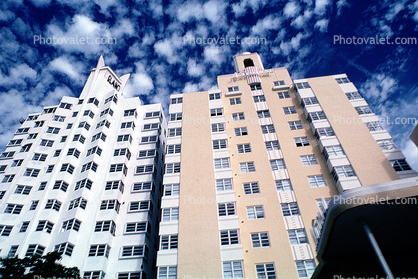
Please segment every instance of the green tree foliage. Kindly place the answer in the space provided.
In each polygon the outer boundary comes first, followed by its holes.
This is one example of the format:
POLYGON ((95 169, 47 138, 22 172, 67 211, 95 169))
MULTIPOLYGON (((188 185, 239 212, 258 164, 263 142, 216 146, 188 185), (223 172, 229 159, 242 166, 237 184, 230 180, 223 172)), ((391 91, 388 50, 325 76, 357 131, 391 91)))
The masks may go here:
POLYGON ((61 259, 61 254, 57 252, 51 252, 43 256, 35 255, 21 259, 17 257, 11 258, 1 258, 0 261, 1 266, 0 269, 0 278, 5 279, 32 279, 63 278, 79 278, 80 272, 77 267, 68 268, 56 262, 61 259))

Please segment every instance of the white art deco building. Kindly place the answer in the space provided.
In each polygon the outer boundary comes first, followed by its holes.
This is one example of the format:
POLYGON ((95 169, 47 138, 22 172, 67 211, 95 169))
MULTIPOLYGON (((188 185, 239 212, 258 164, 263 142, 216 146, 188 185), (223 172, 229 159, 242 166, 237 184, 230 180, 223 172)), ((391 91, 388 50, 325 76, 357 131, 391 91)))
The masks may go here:
POLYGON ((118 77, 104 62, 101 56, 96 68, 92 70, 79 98, 64 97, 57 106, 45 107, 43 112, 30 115, 22 124, 8 144, 0 159, 0 172, 2 176, 0 186, 0 257, 39 255, 52 251, 63 252, 62 264, 66 266, 77 266, 85 278, 114 278, 127 279, 154 278, 156 273, 156 257, 160 202, 165 142, 166 121, 160 104, 142 105, 139 98, 124 98, 122 92, 130 75, 118 77))

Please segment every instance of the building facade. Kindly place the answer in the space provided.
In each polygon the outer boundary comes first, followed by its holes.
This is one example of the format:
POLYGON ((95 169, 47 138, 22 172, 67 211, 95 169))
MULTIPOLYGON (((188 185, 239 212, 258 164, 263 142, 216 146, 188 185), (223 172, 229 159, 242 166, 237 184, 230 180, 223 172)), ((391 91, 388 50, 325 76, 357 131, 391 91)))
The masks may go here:
POLYGON ((119 77, 105 64, 101 56, 96 68, 92 70, 79 98, 63 97, 59 105, 45 108, 42 113, 30 115, 22 124, 1 155, 0 168, 3 176, 0 185, 1 202, 0 207, 0 257, 40 255, 53 251, 61 252, 63 256, 61 263, 67 266, 78 266, 84 278, 118 278, 123 279, 156 278, 156 258, 159 217, 159 205, 161 193, 166 124, 161 105, 141 105, 139 98, 124 98, 122 92, 130 75, 119 77))
POLYGON ((348 189, 415 176, 402 154, 354 86, 344 74, 315 78, 292 80, 285 68, 265 69, 258 54, 245 53, 234 58, 235 73, 218 76, 218 90, 171 95, 169 112, 163 196, 161 204, 160 245, 157 258, 158 278, 293 278, 307 278, 312 275, 316 266, 314 249, 320 229, 311 225, 318 212, 324 211, 330 198, 348 189))

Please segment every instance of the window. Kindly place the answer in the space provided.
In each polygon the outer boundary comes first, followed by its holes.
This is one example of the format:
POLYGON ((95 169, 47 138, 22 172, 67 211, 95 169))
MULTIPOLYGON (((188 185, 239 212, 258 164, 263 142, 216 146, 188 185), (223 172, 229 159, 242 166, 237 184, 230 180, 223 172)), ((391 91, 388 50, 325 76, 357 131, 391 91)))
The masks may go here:
MULTIPOLYGON (((121 258, 134 257, 143 257, 143 256, 147 257, 148 255, 148 247, 144 245, 139 245, 135 246, 126 246, 122 247, 122 251, 121 258)), ((136 278, 140 279, 140 272, 136 273, 131 273, 131 274, 130 278, 128 273, 123 273, 127 275, 129 276, 124 277, 121 277, 122 274, 119 274, 118 279, 120 278, 127 279, 136 279, 136 278)))
POLYGON ((62 223, 61 232, 69 230, 72 230, 79 231, 80 225, 81 225, 81 221, 77 219, 73 218, 68 220, 67 220, 62 223))
POLYGON ((323 175, 317 175, 313 176, 308 176, 308 180, 311 188, 321 187, 325 187, 326 185, 323 175))
POLYGON ((36 231, 42 231, 46 232, 50 234, 54 225, 53 223, 47 220, 40 220, 36 229, 36 231))
POLYGON ((290 129, 293 130, 303 129, 303 127, 301 121, 291 121, 293 122, 288 122, 290 129))
POLYGON ((221 99, 221 93, 213 93, 209 94, 209 100, 214 100, 221 99))
POLYGON ((116 105, 118 101, 118 99, 117 95, 113 95, 105 99, 104 105, 105 104, 106 104, 111 101, 113 101, 116 105))
POLYGON ((8 144, 6 145, 9 146, 20 145, 22 143, 23 139, 13 139, 15 140, 10 140, 8 144))
POLYGON ((233 190, 232 181, 232 179, 220 179, 216 180, 216 187, 217 191, 222 191, 233 190))
POLYGON ((249 183, 244 183, 243 186, 245 195, 246 194, 256 194, 260 193, 260 191, 259 187, 258 182, 253 182, 249 183))
POLYGON ((253 84, 255 85, 250 85, 250 88, 252 91, 257 90, 261 90, 262 88, 261 89, 261 84, 253 84))
POLYGON ((265 263, 261 264, 256 264, 257 279, 277 279, 275 271, 274 263, 265 263))
POLYGON ((63 102, 61 104, 60 102, 59 108, 70 109, 71 109, 72 104, 63 102))
POLYGON ((45 247, 41 245, 37 244, 30 244, 28 247, 27 251, 25 255, 25 257, 28 257, 34 255, 42 256, 45 249, 45 247))
POLYGON ((102 271, 87 271, 83 273, 83 279, 104 279, 106 274, 102 271))
POLYGON ((114 112, 112 109, 108 108, 104 109, 102 112, 101 110, 100 117, 101 117, 107 114, 110 114, 108 115, 113 116, 114 112))
POLYGON ((39 187, 38 190, 39 191, 45 190, 46 184, 47 186, 47 181, 42 181, 44 182, 41 182, 39 187))
POLYGON ((0 173, 4 173, 7 167, 7 165, 0 165, 0 173))
POLYGON ((225 169, 230 167, 229 164, 229 158, 221 158, 219 159, 214 159, 214 164, 215 170, 218 169, 225 169))
POLYGON ((40 116, 38 115, 30 115, 29 117, 28 115, 27 121, 30 121, 35 120, 40 116))
POLYGON ((239 97, 237 98, 231 98, 230 101, 230 105, 237 105, 242 103, 241 100, 241 98, 239 97))
POLYGON ((83 145, 84 143, 86 138, 80 134, 78 134, 74 136, 73 141, 78 141, 82 143, 83 145))
POLYGON ((265 96, 266 95, 256 95, 258 96, 253 96, 254 103, 264 102, 266 101, 265 96))
POLYGON ((96 163, 92 161, 87 163, 83 165, 82 166, 81 171, 79 172, 83 172, 91 169, 92 170, 95 172, 97 171, 98 164, 96 164, 96 163))
POLYGON ((254 162, 246 162, 244 163, 240 163, 240 167, 241 173, 244 173, 255 172, 255 169, 254 162))
POLYGON ((173 173, 180 173, 180 163, 168 163, 170 164, 166 164, 166 172, 165 172, 166 174, 173 173))
POLYGON ((71 256, 74 248, 74 245, 68 242, 64 242, 66 243, 62 243, 55 245, 54 250, 54 252, 56 252, 60 253, 64 255, 71 256))
POLYGON ((323 111, 319 111, 317 112, 313 112, 309 113, 307 118, 310 122, 318 120, 322 120, 327 119, 325 113, 323 111))
MULTIPOLYGON (((91 245, 89 251, 88 256, 91 257, 106 256, 104 257, 108 258, 110 250, 111 247, 107 244, 101 244, 99 245, 91 245)), ((85 279, 85 276, 84 277, 85 279)))
POLYGON ((297 147, 305 146, 309 146, 310 145, 309 141, 307 137, 301 137, 299 138, 294 138, 295 143, 297 147))
POLYGON ((214 109, 210 109, 210 116, 221 116, 223 115, 223 111, 222 108, 216 108, 214 109))
POLYGON ((11 166, 12 167, 16 167, 21 166, 22 162, 23 164, 23 159, 19 159, 21 160, 14 160, 11 166))
POLYGON ((227 148, 227 141, 226 139, 223 139, 219 140, 213 140, 213 148, 214 150, 225 149, 227 148))
POLYGON ((76 117, 78 115, 78 111, 72 113, 72 117, 76 117))
POLYGON ((349 100, 362 99, 361 95, 357 92, 348 92, 350 93, 345 93, 349 100))
POLYGON ((181 97, 177 97, 179 98, 171 98, 170 100, 170 104, 179 104, 183 103, 183 98, 181 97))
POLYGON ((97 221, 96 223, 95 230, 93 231, 98 232, 102 232, 109 231, 113 236, 115 235, 116 225, 114 221, 113 220, 109 220, 107 221, 97 221))
POLYGON ((121 180, 118 180, 114 181, 107 181, 105 186, 105 190, 118 190, 118 188, 120 192, 123 193, 124 187, 124 185, 122 181, 121 180))
POLYGON ((36 177, 37 177, 40 171, 40 169, 38 169, 26 168, 25 172, 24 172, 23 176, 36 177))
POLYGON ((224 230, 220 231, 221 246, 222 245, 232 245, 239 244, 238 230, 234 229, 236 230, 224 230))
POLYGON ((379 146, 380 146, 382 150, 392 150, 397 148, 395 144, 392 139, 389 139, 385 140, 378 140, 377 142, 379 146))
POLYGON ((318 163, 315 157, 315 155, 305 155, 300 157, 302 162, 302 165, 305 166, 317 165, 318 163))
POLYGON ((100 147, 96 146, 93 147, 87 150, 86 157, 92 155, 92 154, 96 154, 100 156, 101 156, 102 150, 100 147))
POLYGON ((235 128, 235 136, 241 136, 248 135, 247 128, 248 127, 242 127, 240 128, 235 128))
POLYGON ((67 156, 71 156, 71 155, 77 158, 79 158, 80 152, 80 151, 74 148, 70 148, 67 153, 67 156))
POLYGON ((238 86, 234 86, 232 87, 228 87, 228 92, 235 92, 239 91, 239 87, 238 86))
POLYGON ((316 267, 315 262, 314 260, 298 260, 300 261, 295 261, 296 266, 299 278, 310 278, 314 272, 316 267))
POLYGON ((310 105, 319 104, 319 103, 316 97, 310 97, 306 98, 303 98, 302 101, 302 106, 304 107, 308 105, 310 105))
POLYGON ((306 233, 304 229, 292 229, 287 231, 290 243, 290 244, 294 245, 299 244, 303 244, 308 243, 308 241, 306 233))
POLYGON ((136 222, 132 223, 127 223, 125 229, 125 233, 135 233, 146 232, 150 232, 151 230, 151 225, 147 222, 136 222))
POLYGON ((19 232, 20 233, 26 232, 30 223, 29 221, 25 221, 23 222, 22 222, 19 232))
POLYGON ((1 225, 0 226, 0 236, 9 236, 13 228, 13 226, 1 225))
POLYGON ((333 146, 326 146, 324 149, 323 153, 325 160, 328 160, 328 157, 332 157, 345 155, 345 154, 341 146, 342 145, 337 145, 333 146))
POLYGON ((283 110, 285 115, 294 114, 298 113, 297 112, 295 107, 293 106, 289 107, 284 107, 283 110))
POLYGON ((93 119, 94 117, 94 113, 90 110, 85 110, 83 114, 83 116, 88 116, 93 119))
POLYGON ((60 155, 61 151, 61 149, 57 150, 55 150, 53 157, 58 157, 60 155))
POLYGON ((68 136, 62 136, 60 140, 60 143, 62 143, 66 141, 68 136))
POLYGON ((159 112, 161 111, 155 111, 153 112, 147 112, 145 115, 144 119, 154 118, 159 117, 161 113, 159 112))
POLYGON ((30 149, 32 145, 33 144, 27 144, 23 146, 22 145, 20 152, 28 152, 30 149))
POLYGON ((148 124, 144 124, 143 129, 145 131, 149 130, 158 129, 159 127, 159 123, 152 123, 148 124))
POLYGON ((109 210, 114 209, 118 214, 119 212, 120 206, 120 202, 118 200, 114 199, 110 200, 103 200, 101 201, 100 210, 109 210))
POLYGON ((48 199, 46 204, 45 209, 53 209, 57 211, 59 211, 62 204, 61 202, 55 199, 48 199))
POLYGON ((279 99, 285 99, 290 98, 289 91, 284 91, 286 92, 281 92, 277 93, 279 97, 279 99))
POLYGON ((2 181, 2 183, 7 183, 12 182, 15 176, 15 174, 11 174, 9 175, 5 175, 2 181))
POLYGON ((92 125, 88 124, 88 122, 84 121, 82 122, 80 122, 78 128, 83 128, 87 130, 87 132, 90 128, 91 126, 92 125))
POLYGON ((278 192, 290 191, 294 190, 292 188, 291 181, 289 179, 286 179, 282 180, 276 180, 275 182, 276 188, 278 192))
POLYGON ((158 279, 177 279, 177 266, 171 266, 161 267, 160 265, 158 272, 158 279))
POLYGON ((52 127, 48 127, 46 131, 46 133, 58 134, 60 130, 60 128, 52 127))
POLYGON ((272 125, 262 125, 261 128, 263 134, 274 133, 275 133, 275 130, 274 125, 270 124, 272 125))
POLYGON ((141 174, 152 173, 154 170, 154 165, 141 165, 143 166, 138 166, 137 165, 135 174, 141 174))
POLYGON ((7 204, 6 208, 5 209, 4 213, 11 214, 20 214, 21 211, 23 207, 23 205, 17 204, 7 204))
POLYGON ((177 207, 175 208, 163 208, 162 211, 162 221, 178 221, 179 219, 179 208, 177 207))
POLYGON ((179 113, 174 113, 169 115, 169 121, 177 121, 182 120, 182 114, 181 112, 179 113))
POLYGON ((230 202, 226 203, 219 203, 218 206, 218 215, 221 216, 225 216, 236 215, 235 208, 235 203, 233 202, 230 202))
POLYGON ((110 126, 110 122, 107 120, 105 119, 103 120, 98 123, 97 122, 96 129, 97 129, 103 126, 107 127, 108 129, 110 126))
POLYGON ((268 247, 270 246, 268 233, 266 232, 262 232, 258 233, 251 233, 252 246, 253 248, 268 247))
POLYGON ((316 139, 317 138, 319 138, 323 136, 335 136, 335 134, 332 128, 333 127, 327 127, 325 128, 317 128, 315 132, 316 139))
POLYGON ((351 165, 344 165, 346 166, 342 166, 334 167, 332 171, 332 175, 335 181, 338 181, 340 178, 345 177, 351 177, 356 176, 356 175, 351 165))
MULTIPOLYGON (((102 139, 100 140, 105 141, 107 136, 102 132, 100 132, 94 135, 93 136, 91 142, 96 141, 94 140, 102 139)), ((118 138, 119 140, 119 137, 118 138)))
POLYGON ((70 201, 68 209, 69 210, 79 207, 83 209, 85 209, 87 204, 87 200, 81 197, 74 199, 70 201))
POLYGON ((212 124, 212 132, 221 132, 225 131, 225 123, 216 123, 212 124))
POLYGON ((406 171, 411 170, 411 168, 408 164, 405 159, 398 159, 396 160, 390 160, 390 162, 392 166, 397 172, 400 171, 406 171))
POLYGON ((247 215, 249 220, 259 219, 263 219, 265 217, 264 215, 263 206, 249 206, 251 207, 247 207, 247 215))
POLYGON ((15 153, 15 151, 11 151, 9 152, 3 152, 0 157, 0 159, 4 159, 13 158, 13 157, 15 153))
POLYGON ((181 144, 177 144, 173 145, 167 145, 167 154, 174 154, 181 153, 181 144))
POLYGON ((177 128, 174 128, 168 129, 168 137, 170 137, 181 136, 182 132, 182 131, 181 127, 177 128))
POLYGON ((178 245, 178 235, 176 234, 174 235, 163 235, 161 236, 160 247, 161 250, 177 249, 178 245))
POLYGON ((28 133, 28 132, 30 128, 28 127, 24 128, 20 128, 16 130, 18 131, 15 132, 15 134, 23 134, 28 133))
POLYGON ((15 245, 11 246, 11 247, 7 255, 7 258, 12 258, 16 256, 16 252, 17 252, 19 246, 18 245, 15 245))
POLYGON ((289 203, 282 203, 281 206, 282 212, 284 217, 289 216, 300 215, 300 214, 297 203, 296 202, 293 202, 289 203))
POLYGON ((258 118, 267 118, 271 117, 269 110, 264 110, 260 111, 257 111, 258 118))
POLYGON ((36 121, 34 127, 34 128, 38 127, 42 127, 43 126, 45 121, 36 121))
POLYGON ((55 165, 48 165, 47 170, 46 168, 46 173, 51 173, 53 170, 55 165))
MULTIPOLYGON (((142 137, 141 139, 141 143, 146 143, 157 142, 157 136, 148 136, 146 137, 142 137)), ((181 128, 179 128, 180 130, 180 135, 181 133, 181 128)))
POLYGON ((67 164, 62 164, 62 168, 61 166, 60 172, 65 172, 65 171, 71 174, 72 174, 74 170, 74 166, 70 165, 72 164, 65 163, 67 164))
POLYGON ((244 153, 250 153, 251 151, 251 147, 249 143, 247 144, 241 144, 237 145, 237 149, 239 154, 244 153))
POLYGON ((44 108, 43 113, 45 114, 54 113, 56 111, 56 107, 52 107, 50 108, 44 108))
POLYGON ((32 188, 32 186, 21 185, 17 185, 16 189, 15 189, 14 193, 17 194, 29 195, 32 188))
POLYGON ((280 86, 285 85, 285 84, 284 80, 280 80, 278 81, 274 81, 273 85, 276 86, 280 86))
MULTIPOLYGON (((143 150, 139 151, 138 156, 138 158, 152 157, 156 156, 156 150, 154 149, 150 149, 152 150, 143 150)), ((115 154, 116 154, 116 150, 115 149, 115 154)), ((120 154, 123 155, 125 154, 120 154)), ((114 155, 116 156, 118 155, 114 155)))
POLYGON ((280 146, 278 141, 277 140, 275 141, 269 141, 265 142, 266 147, 267 151, 278 150, 280 150, 280 146))
POLYGON ((296 83, 297 89, 304 89, 311 88, 308 82, 303 82, 299 83, 296 83))
POLYGON ((355 108, 359 115, 368 114, 369 114, 373 113, 369 107, 370 106, 361 106, 359 107, 355 107, 355 108))
POLYGON ((123 173, 126 177, 127 172, 127 168, 125 164, 112 164, 110 167, 109 173, 110 172, 123 172, 123 173))
POLYGON ((133 212, 149 210, 152 212, 153 208, 153 204, 149 200, 147 201, 138 201, 132 202, 129 204, 129 208, 128 212, 133 212))
POLYGON ((349 80, 345 77, 343 78, 336 78, 336 81, 340 84, 349 83, 349 80))
POLYGON ((242 113, 233 113, 232 116, 232 120, 236 121, 240 120, 244 120, 245 119, 244 112, 240 112, 242 113))
POLYGON ((93 182, 89 179, 86 178, 78 181, 77 180, 75 187, 74 191, 75 191, 79 189, 84 188, 84 187, 90 190, 92 186, 92 184, 93 182))
POLYGON ((132 192, 137 192, 153 190, 154 191, 153 187, 153 183, 151 182, 141 182, 137 183, 134 183, 132 187, 132 192))
POLYGON ((180 185, 178 184, 166 184, 168 185, 164 185, 164 190, 163 195, 166 196, 178 196, 179 194, 180 185))
POLYGON ((32 156, 32 160, 36 161, 40 161, 44 162, 46 160, 47 156, 47 154, 45 154, 35 153, 33 157, 32 156))
POLYGON ((230 261, 228 262, 224 262, 222 263, 223 269, 223 277, 226 278, 244 278, 243 272, 242 261, 230 261))
POLYGON ((373 121, 375 122, 367 122, 366 125, 368 127, 369 131, 377 131, 384 130, 384 129, 380 124, 378 121, 373 121))

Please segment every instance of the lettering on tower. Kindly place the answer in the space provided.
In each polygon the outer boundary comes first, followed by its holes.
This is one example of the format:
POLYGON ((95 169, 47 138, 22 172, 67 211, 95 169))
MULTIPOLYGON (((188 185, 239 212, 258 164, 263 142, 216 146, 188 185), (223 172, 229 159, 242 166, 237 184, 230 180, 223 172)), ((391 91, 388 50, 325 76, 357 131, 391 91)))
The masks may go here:
POLYGON ((107 79, 108 83, 111 84, 118 92, 120 89, 120 84, 117 83, 119 82, 115 81, 117 80, 113 78, 112 75, 109 75, 107 79))

